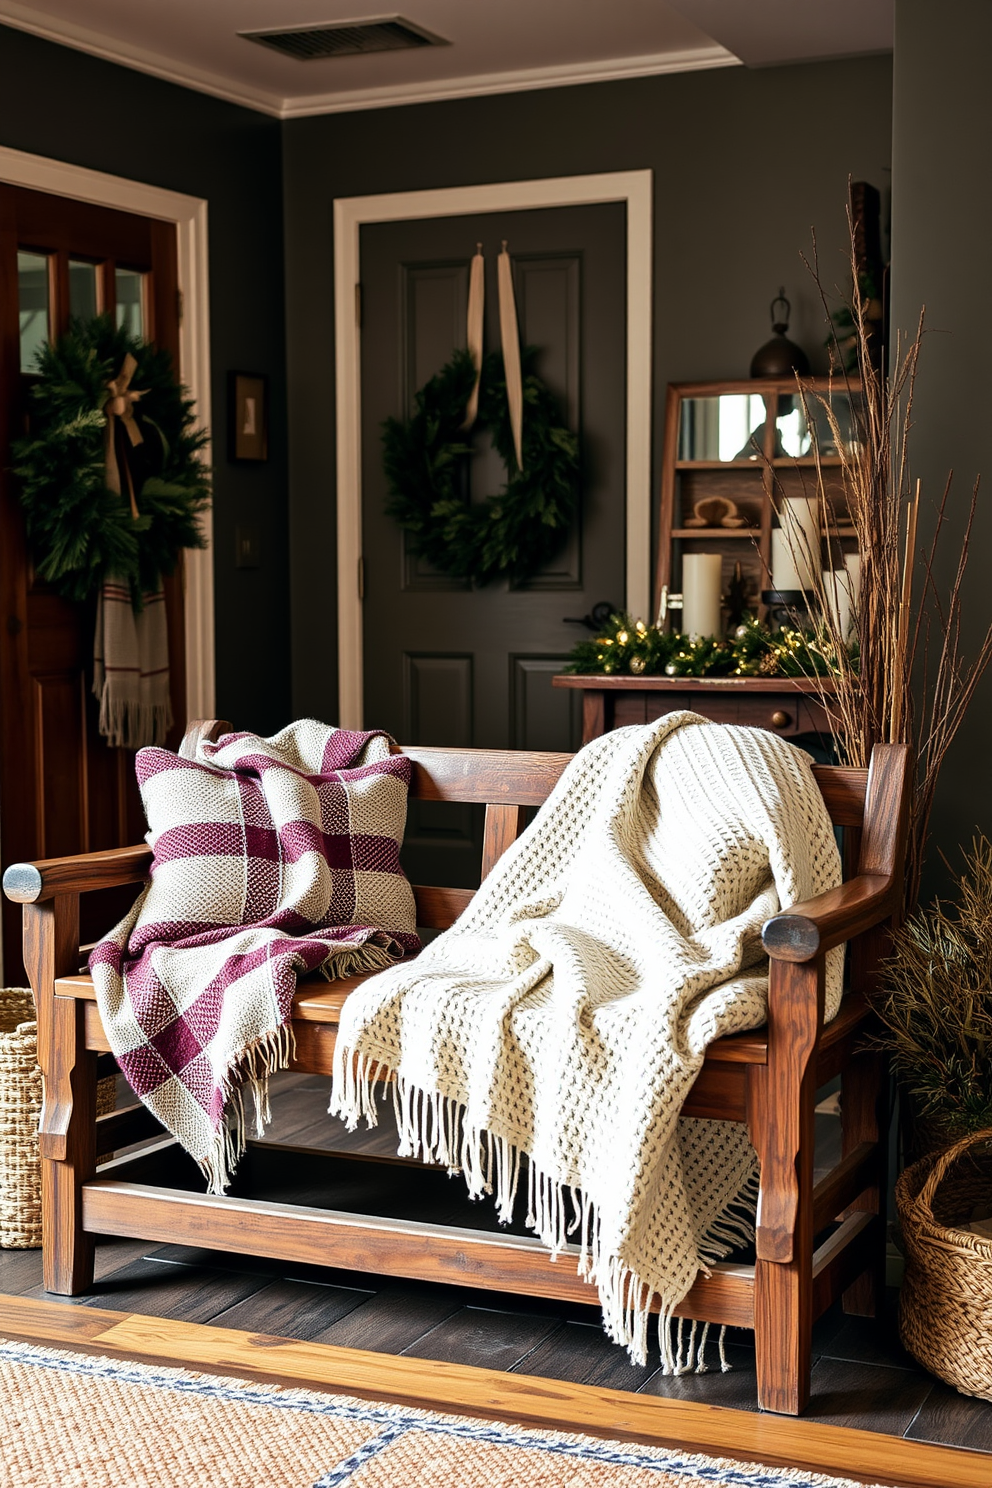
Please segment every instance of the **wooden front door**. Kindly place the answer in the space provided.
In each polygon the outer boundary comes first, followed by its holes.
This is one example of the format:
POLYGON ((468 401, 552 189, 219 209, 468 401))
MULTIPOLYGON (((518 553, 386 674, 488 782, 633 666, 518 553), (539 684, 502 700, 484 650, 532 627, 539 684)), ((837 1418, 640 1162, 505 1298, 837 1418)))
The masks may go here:
MULTIPOLYGON (((133 753, 109 748, 96 731, 97 706, 91 691, 95 604, 77 605, 64 600, 35 578, 26 546, 22 516, 10 470, 10 442, 29 430, 33 354, 44 341, 65 331, 70 315, 89 316, 107 310, 131 331, 169 350, 178 367, 179 314, 175 225, 20 188, 0 185, 0 851, 3 863, 109 848, 140 839, 145 827, 134 781, 133 753)), ((185 708, 184 634, 181 575, 166 584, 175 737, 181 737, 185 708)), ((21 979, 19 909, 3 903, 4 974, 8 983, 21 979)))
MULTIPOLYGON (((599 600, 622 604, 625 588, 625 401, 626 223, 622 203, 368 225, 362 228, 361 245, 365 727, 382 726, 405 744, 565 750, 577 747, 581 731, 577 695, 554 690, 550 682, 583 630, 565 618, 586 615, 599 600), (514 589, 499 581, 477 591, 436 571, 411 554, 396 523, 386 515, 381 430, 384 418, 412 413, 415 392, 465 343, 469 264, 478 241, 486 255, 485 350, 500 348, 496 264, 502 239, 509 241, 522 343, 539 348, 538 372, 558 398, 566 423, 580 435, 582 492, 580 516, 559 557, 525 586, 514 589)), ((407 852, 409 870, 423 882, 470 883, 477 870, 478 832, 472 809, 413 802, 407 852)), ((472 500, 500 491, 507 475, 484 437, 476 435, 469 479, 472 500)))

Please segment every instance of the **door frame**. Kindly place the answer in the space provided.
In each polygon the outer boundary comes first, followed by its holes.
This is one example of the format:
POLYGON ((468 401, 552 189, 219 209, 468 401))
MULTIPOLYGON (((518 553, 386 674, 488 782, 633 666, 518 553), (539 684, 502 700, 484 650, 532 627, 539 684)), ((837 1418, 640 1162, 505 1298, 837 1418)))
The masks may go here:
MULTIPOLYGON (((179 373, 195 404, 197 425, 209 431, 211 418, 207 201, 143 183, 0 146, 0 182, 171 222, 177 227, 178 279, 182 300, 179 373)), ((215 710, 215 638, 212 510, 209 506, 199 519, 206 547, 185 553, 185 627, 187 720, 212 717, 215 710)), ((210 442, 205 445, 205 461, 211 464, 210 442)))
POLYGON ((363 726, 362 512, 361 427, 360 227, 364 224, 526 209, 620 202, 625 203, 627 234, 626 406, 626 608, 633 614, 650 618, 651 545, 650 541, 651 477, 652 263, 653 171, 647 169, 334 199, 334 251, 337 481, 339 726, 355 729, 363 726))

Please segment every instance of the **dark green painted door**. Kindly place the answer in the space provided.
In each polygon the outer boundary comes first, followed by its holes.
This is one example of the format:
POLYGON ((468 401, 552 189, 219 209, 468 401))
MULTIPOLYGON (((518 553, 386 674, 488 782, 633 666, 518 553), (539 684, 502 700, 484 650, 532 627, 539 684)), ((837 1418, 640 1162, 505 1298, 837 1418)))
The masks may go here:
MULTIPOLYGON (((554 690, 550 681, 582 630, 565 618, 584 615, 601 599, 621 603, 624 595, 626 218, 621 203, 365 226, 361 236, 365 724, 384 727, 403 743, 566 750, 578 745, 579 729, 573 694, 554 690), (478 240, 486 255, 485 349, 499 348, 496 262, 502 239, 509 241, 522 343, 539 347, 538 371, 558 398, 568 424, 581 438, 582 498, 579 518, 558 558, 523 588, 496 582, 479 591, 441 574, 411 553, 398 526, 384 512, 387 490, 382 465, 381 426, 385 417, 410 413, 416 391, 465 342, 469 265, 478 240)), ((415 814, 412 871, 422 881, 471 882, 478 828, 469 809, 420 806, 415 814)), ((469 479, 471 500, 500 490, 506 474, 484 435, 476 435, 469 479)))

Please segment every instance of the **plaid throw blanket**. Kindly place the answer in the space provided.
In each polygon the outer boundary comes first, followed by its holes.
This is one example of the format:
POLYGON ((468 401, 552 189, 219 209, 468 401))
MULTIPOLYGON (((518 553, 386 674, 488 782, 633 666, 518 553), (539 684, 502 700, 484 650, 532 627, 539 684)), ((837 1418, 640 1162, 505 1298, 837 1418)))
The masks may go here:
POLYGON ((330 977, 383 968, 418 946, 412 890, 399 865, 410 773, 410 760, 390 753, 390 738, 381 732, 353 733, 305 720, 268 739, 242 733, 198 745, 194 759, 151 747, 137 754, 137 773, 154 853, 150 882, 127 917, 92 952, 89 961, 105 1030, 120 1068, 137 1095, 203 1168, 213 1192, 222 1192, 245 1143, 244 1090, 253 1093, 258 1131, 269 1117, 266 1093, 269 1072, 286 1067, 292 1052, 290 1012, 298 974, 320 968, 330 977))
POLYGON ((94 647, 94 674, 93 691, 100 704, 98 729, 112 746, 136 749, 164 742, 172 722, 167 623, 165 596, 161 589, 143 595, 141 611, 134 611, 130 586, 110 578, 98 595, 94 647))

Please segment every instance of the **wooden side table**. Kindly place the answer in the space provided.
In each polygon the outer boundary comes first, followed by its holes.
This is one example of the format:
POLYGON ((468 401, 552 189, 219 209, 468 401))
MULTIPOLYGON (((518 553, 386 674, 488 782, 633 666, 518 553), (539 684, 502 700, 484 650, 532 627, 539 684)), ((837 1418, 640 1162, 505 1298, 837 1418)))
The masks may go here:
POLYGON ((830 738, 830 716, 820 697, 831 685, 823 679, 795 678, 737 678, 647 677, 562 674, 552 677, 554 687, 581 690, 583 707, 582 744, 616 727, 651 722, 668 712, 688 709, 716 722, 737 723, 765 728, 788 739, 807 734, 830 738))

